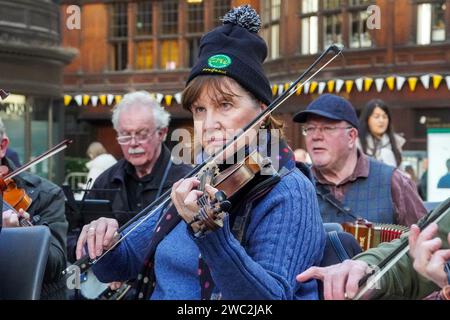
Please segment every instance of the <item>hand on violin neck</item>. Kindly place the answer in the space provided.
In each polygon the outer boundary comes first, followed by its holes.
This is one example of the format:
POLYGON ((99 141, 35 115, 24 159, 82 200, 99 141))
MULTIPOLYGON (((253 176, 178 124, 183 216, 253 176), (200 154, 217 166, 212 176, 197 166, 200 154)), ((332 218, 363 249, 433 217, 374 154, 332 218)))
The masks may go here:
POLYGON ((3 227, 7 228, 20 227, 20 220, 23 219, 28 220, 30 219, 30 215, 22 209, 20 209, 18 213, 12 210, 7 210, 3 212, 3 217, 2 224, 3 222, 3 227))
POLYGON ((205 192, 196 189, 200 184, 199 180, 195 178, 190 178, 188 179, 183 179, 174 184, 172 189, 171 198, 178 212, 185 222, 190 225, 194 232, 197 232, 200 228, 199 222, 192 223, 198 215, 201 206, 206 205, 207 200, 201 197, 206 194, 212 199, 218 190, 207 184, 205 186, 205 192))

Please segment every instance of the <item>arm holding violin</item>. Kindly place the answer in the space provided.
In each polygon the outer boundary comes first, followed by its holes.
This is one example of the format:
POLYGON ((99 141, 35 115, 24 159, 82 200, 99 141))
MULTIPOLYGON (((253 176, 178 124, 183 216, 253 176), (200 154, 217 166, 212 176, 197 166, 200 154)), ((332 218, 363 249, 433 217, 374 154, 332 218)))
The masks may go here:
MULTIPOLYGON (((162 210, 158 212, 141 224, 123 240, 120 244, 101 259, 92 267, 95 274, 100 281, 105 283, 116 281, 124 281, 136 278, 142 266, 146 255, 149 249, 150 240, 152 236, 157 222, 161 214, 162 210)), ((85 226, 80 237, 86 234, 86 241, 82 242, 79 241, 78 248, 87 242, 91 258, 102 254, 104 248, 111 247, 115 240, 113 239, 106 244, 95 247, 96 239, 100 233, 102 237, 107 230, 99 225, 97 220, 85 226), (101 250, 94 253, 96 249, 101 250), (91 230, 92 234, 88 235, 91 230), (96 232, 91 228, 95 228, 96 232)), ((139 223, 145 216, 123 231, 122 235, 126 234, 139 223)))
POLYGON ((192 236, 199 248, 206 262, 211 269, 211 274, 224 299, 294 299, 296 286, 295 275, 320 261, 324 246, 325 237, 313 186, 300 172, 294 171, 282 179, 255 207, 250 214, 251 219, 246 234, 245 248, 235 239, 229 228, 228 219, 225 220, 224 227, 199 238, 192 236))

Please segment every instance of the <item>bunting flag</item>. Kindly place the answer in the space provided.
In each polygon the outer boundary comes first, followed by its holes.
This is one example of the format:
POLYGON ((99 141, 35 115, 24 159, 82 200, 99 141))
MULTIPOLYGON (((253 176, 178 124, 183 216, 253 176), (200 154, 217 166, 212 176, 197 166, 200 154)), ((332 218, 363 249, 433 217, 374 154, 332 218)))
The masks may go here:
POLYGON ((68 106, 72 100, 72 96, 68 95, 64 95, 64 106, 68 106))
POLYGON ((274 97, 278 92, 278 84, 277 86, 276 84, 272 86, 272 93, 274 97))
POLYGON ((337 79, 336 82, 336 93, 340 93, 345 83, 345 81, 341 79, 337 79))
POLYGON ((102 94, 104 95, 100 95, 100 99, 99 97, 100 102, 102 105, 106 105, 107 101, 107 99, 106 95, 102 94))
POLYGON ((393 91, 395 87, 395 77, 393 76, 391 76, 386 78, 386 83, 390 91, 393 91))
POLYGON ((176 104, 181 104, 182 97, 182 93, 180 92, 179 92, 174 95, 175 101, 178 103, 176 104))
POLYGON ((91 98, 91 102, 93 106, 93 107, 97 107, 98 101, 98 96, 94 95, 89 98, 91 98))
POLYGON ((173 97, 172 95, 167 95, 164 97, 165 103, 167 106, 171 106, 173 97))
POLYGON ((325 82, 320 82, 319 85, 318 89, 318 93, 321 94, 323 93, 327 85, 327 83, 325 82))
POLYGON ((309 93, 314 93, 315 91, 318 87, 318 82, 316 81, 312 81, 309 89, 309 93))
POLYGON ((107 97, 107 103, 109 106, 113 103, 114 99, 114 95, 110 94, 108 94, 107 97))
POLYGON ((82 99, 84 107, 85 106, 87 106, 89 102, 90 98, 90 96, 88 95, 83 95, 83 99, 82 99))
MULTIPOLYGON (((402 91, 407 82, 410 92, 415 92, 417 88, 417 84, 420 82, 426 90, 429 90, 431 85, 437 91, 445 79, 447 89, 450 91, 450 75, 432 74, 425 74, 423 75, 411 76, 407 77, 399 75, 394 75, 383 78, 360 77, 355 79, 332 79, 320 81, 314 81, 306 82, 304 85, 298 84, 295 90, 297 96, 317 93, 322 95, 326 92, 339 94, 343 89, 345 84, 345 93, 350 94, 355 87, 358 92, 369 92, 374 84, 377 92, 382 93, 385 83, 389 91, 402 91)), ((119 94, 108 94, 92 95, 81 93, 72 95, 68 94, 63 94, 63 102, 64 106, 69 106, 75 101, 76 106, 90 106, 97 107, 98 105, 107 106, 112 106, 118 103, 122 100, 123 96, 119 94)), ((179 106, 182 102, 182 92, 178 92, 173 94, 164 94, 156 92, 151 92, 149 96, 160 104, 164 101, 166 106, 172 106, 176 102, 179 106)), ((272 84, 271 88, 274 96, 281 95, 287 91, 293 82, 285 82, 278 84, 272 84)))
POLYGON ((74 98, 74 99, 76 102, 78 106, 82 106, 82 96, 80 93, 78 96, 77 94, 74 98))
POLYGON ((406 82, 406 77, 398 76, 396 78, 396 87, 397 91, 401 91, 405 82, 406 82))
POLYGON ((432 76, 433 82, 433 87, 436 91, 439 87, 439 86, 441 83, 443 79, 443 76, 436 74, 432 76))
POLYGON ((156 100, 160 105, 164 97, 164 95, 160 93, 157 93, 156 96, 156 100))
POLYGON ((358 92, 361 92, 363 89, 364 80, 363 78, 359 78, 355 80, 355 84, 358 92))
POLYGON ((420 77, 420 79, 424 88, 428 90, 430 86, 430 75, 428 74, 426 75, 424 75, 420 77))
POLYGON ((366 92, 370 91, 372 85, 374 81, 372 78, 370 78, 366 77, 364 81, 364 91, 366 92))
POLYGON ((446 76, 445 78, 448 90, 450 90, 450 76, 446 76))
POLYGON ((375 78, 375 83, 377 91, 378 92, 380 93, 382 90, 385 80, 382 78, 377 78, 376 80, 375 78))
POLYGON ((304 86, 304 94, 309 94, 310 83, 309 81, 305 83, 304 86))
POLYGON ((299 84, 297 85, 296 94, 297 96, 301 95, 303 90, 303 85, 299 84))
POLYGON ((345 82, 346 88, 346 92, 349 93, 351 92, 353 87, 354 81, 352 80, 346 80, 345 82))
POLYGON ((418 78, 416 77, 409 77, 408 80, 409 87, 411 92, 415 92, 418 81, 418 78))
POLYGON ((333 93, 335 89, 335 83, 337 83, 333 80, 329 80, 327 83, 327 88, 329 93, 333 93))

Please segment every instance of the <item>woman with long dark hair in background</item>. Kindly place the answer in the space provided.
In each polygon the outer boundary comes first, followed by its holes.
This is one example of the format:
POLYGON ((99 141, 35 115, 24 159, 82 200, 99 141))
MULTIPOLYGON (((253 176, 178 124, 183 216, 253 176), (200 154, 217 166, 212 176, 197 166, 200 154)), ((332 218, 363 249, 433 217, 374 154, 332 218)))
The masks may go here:
POLYGON ((395 167, 399 167, 402 160, 401 149, 406 141, 402 136, 394 132, 391 115, 388 107, 385 102, 379 99, 374 99, 369 101, 362 111, 360 118, 360 126, 359 131, 361 148, 364 153, 382 162, 395 167))

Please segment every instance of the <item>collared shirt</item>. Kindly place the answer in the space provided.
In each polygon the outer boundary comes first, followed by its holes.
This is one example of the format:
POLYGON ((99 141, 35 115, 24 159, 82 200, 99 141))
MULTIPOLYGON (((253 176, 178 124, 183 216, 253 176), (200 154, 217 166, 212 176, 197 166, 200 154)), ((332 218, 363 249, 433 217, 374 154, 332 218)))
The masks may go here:
MULTIPOLYGON (((426 209, 417 192, 415 184, 405 175, 400 170, 396 169, 393 172, 391 182, 391 191, 395 213, 395 219, 397 224, 408 226, 416 222, 427 213, 426 209)), ((312 169, 314 175, 318 183, 326 186, 337 200, 343 202, 346 193, 352 183, 359 179, 366 179, 369 175, 369 160, 367 156, 363 154, 358 149, 358 157, 355 169, 352 174, 341 182, 337 184, 328 181, 318 169, 313 166, 312 169)))

